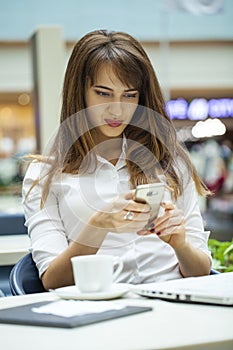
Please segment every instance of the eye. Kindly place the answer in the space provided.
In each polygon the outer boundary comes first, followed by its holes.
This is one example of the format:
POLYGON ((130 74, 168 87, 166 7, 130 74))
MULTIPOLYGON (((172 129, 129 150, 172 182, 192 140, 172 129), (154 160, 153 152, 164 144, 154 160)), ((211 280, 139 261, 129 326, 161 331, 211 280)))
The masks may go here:
POLYGON ((95 91, 98 96, 105 97, 109 97, 110 95, 110 93, 104 91, 96 90, 95 91))
POLYGON ((138 94, 139 93, 125 93, 123 96, 124 98, 129 99, 133 99, 137 98, 138 94))

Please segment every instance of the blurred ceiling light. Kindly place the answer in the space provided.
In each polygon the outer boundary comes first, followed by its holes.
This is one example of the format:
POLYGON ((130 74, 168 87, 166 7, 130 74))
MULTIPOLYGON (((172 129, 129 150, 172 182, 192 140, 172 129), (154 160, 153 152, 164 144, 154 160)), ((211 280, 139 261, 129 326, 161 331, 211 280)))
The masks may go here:
POLYGON ((225 124, 218 119, 208 119, 204 121, 200 121, 195 124, 192 129, 192 135, 196 138, 203 138, 208 137, 217 136, 225 134, 226 130, 226 128, 225 124))
POLYGON ((18 103, 23 106, 28 105, 30 101, 30 97, 29 94, 23 93, 24 94, 20 94, 18 97, 18 103))

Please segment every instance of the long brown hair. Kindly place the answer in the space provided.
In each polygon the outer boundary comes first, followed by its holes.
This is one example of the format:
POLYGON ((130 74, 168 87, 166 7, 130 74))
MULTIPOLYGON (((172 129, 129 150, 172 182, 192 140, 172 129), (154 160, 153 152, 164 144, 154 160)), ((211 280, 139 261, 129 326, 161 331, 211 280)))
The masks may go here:
MULTIPOLYGON (((164 101, 158 81, 150 61, 140 43, 128 34, 121 32, 111 32, 104 30, 98 30, 87 34, 82 39, 78 41, 73 50, 67 66, 63 88, 63 99, 60 122, 63 127, 59 129, 50 152, 52 165, 47 175, 43 190, 42 201, 43 204, 49 191, 49 187, 54 176, 60 172, 73 173, 85 173, 93 161, 93 157, 89 157, 90 152, 95 146, 92 135, 94 131, 89 128, 85 112, 85 92, 89 80, 93 86, 100 67, 104 64, 109 64, 120 81, 127 86, 132 86, 139 91, 139 105, 130 123, 124 131, 128 144, 126 162, 129 173, 132 188, 141 183, 153 182, 156 178, 155 168, 162 170, 173 190, 176 199, 183 191, 183 175, 180 169, 180 164, 184 164, 186 170, 195 182, 197 190, 200 195, 208 195, 208 190, 199 178, 196 171, 191 162, 187 153, 177 140, 176 133, 172 123, 167 115, 164 101), (67 150, 66 140, 69 140, 69 146, 67 150), (79 118, 73 118, 76 114, 79 118)), ((35 157, 40 160, 43 158, 35 157)), ((94 160, 96 165, 96 156, 94 160)))

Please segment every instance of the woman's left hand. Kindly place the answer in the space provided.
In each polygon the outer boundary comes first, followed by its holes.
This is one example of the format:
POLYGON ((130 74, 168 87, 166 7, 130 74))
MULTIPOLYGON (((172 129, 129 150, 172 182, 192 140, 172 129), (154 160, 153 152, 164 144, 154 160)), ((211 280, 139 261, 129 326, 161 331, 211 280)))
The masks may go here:
POLYGON ((162 206, 165 210, 163 214, 155 219, 153 223, 151 223, 151 229, 147 230, 143 230, 138 232, 139 235, 148 235, 153 233, 159 235, 160 239, 172 246, 175 250, 181 247, 185 244, 185 220, 184 215, 182 210, 176 208, 173 203, 169 202, 165 203, 162 203, 162 206))

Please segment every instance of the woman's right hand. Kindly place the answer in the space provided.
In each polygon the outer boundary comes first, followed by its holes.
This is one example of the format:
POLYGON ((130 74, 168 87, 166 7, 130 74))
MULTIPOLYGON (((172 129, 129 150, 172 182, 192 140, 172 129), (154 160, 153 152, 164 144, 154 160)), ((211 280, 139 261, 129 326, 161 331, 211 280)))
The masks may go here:
POLYGON ((117 198, 116 200, 108 205, 101 211, 97 212, 90 218, 89 225, 96 227, 98 229, 102 229, 107 232, 123 233, 128 232, 137 232, 141 230, 145 227, 148 222, 150 218, 150 206, 147 204, 137 202, 133 200, 134 196, 134 191, 130 191, 124 198, 122 197, 117 198))

